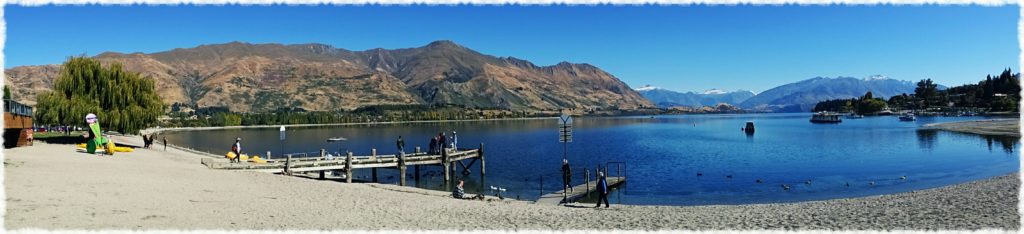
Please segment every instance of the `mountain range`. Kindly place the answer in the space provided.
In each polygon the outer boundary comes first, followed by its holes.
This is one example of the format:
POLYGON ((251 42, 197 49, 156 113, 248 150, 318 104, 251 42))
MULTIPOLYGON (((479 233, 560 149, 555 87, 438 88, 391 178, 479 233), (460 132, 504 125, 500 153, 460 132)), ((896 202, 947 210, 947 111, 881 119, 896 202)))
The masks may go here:
POLYGON ((693 107, 697 108, 707 106, 715 106, 721 103, 729 104, 734 106, 754 96, 753 92, 741 90, 730 92, 726 92, 722 90, 716 89, 707 90, 701 93, 689 92, 684 93, 647 85, 636 90, 643 96, 659 107, 664 108, 679 106, 693 107))
MULTIPOLYGON (((451 105, 459 107, 516 110, 553 110, 573 108, 586 110, 629 109, 655 106, 613 75, 589 64, 563 62, 549 66, 539 66, 522 59, 485 55, 450 41, 436 41, 422 47, 398 49, 373 49, 362 51, 352 51, 323 44, 254 44, 239 42, 209 45, 152 53, 129 53, 107 52, 92 57, 105 63, 120 62, 129 71, 139 72, 153 79, 158 93, 166 104, 177 103, 200 107, 224 107, 237 112, 253 112, 273 110, 283 107, 296 107, 308 110, 350 110, 365 106, 406 104, 429 105, 451 105)), ((34 105, 36 93, 49 89, 60 73, 60 64, 14 67, 5 71, 5 82, 10 85, 16 99, 34 105)))
POLYGON ((784 112, 804 112, 811 111, 818 102, 826 100, 851 98, 863 96, 866 92, 871 91, 874 97, 886 99, 889 97, 905 93, 912 94, 916 87, 916 83, 876 75, 861 79, 850 77, 837 77, 833 78, 823 77, 817 77, 776 87, 760 93, 740 103, 741 108, 759 111, 784 112))

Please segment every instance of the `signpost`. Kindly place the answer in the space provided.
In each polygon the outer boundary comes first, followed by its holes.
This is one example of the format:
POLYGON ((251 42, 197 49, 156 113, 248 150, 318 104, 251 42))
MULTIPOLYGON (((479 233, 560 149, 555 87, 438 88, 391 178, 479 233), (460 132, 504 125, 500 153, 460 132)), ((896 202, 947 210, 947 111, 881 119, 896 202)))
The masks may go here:
POLYGON ((281 125, 279 129, 279 136, 281 143, 281 155, 284 155, 284 149, 283 151, 284 143, 284 142, 286 138, 286 129, 284 125, 281 125))
POLYGON ((567 143, 572 142, 572 117, 566 114, 562 114, 559 118, 560 122, 559 133, 559 142, 563 143, 563 160, 567 158, 566 156, 567 152, 566 149, 567 143))

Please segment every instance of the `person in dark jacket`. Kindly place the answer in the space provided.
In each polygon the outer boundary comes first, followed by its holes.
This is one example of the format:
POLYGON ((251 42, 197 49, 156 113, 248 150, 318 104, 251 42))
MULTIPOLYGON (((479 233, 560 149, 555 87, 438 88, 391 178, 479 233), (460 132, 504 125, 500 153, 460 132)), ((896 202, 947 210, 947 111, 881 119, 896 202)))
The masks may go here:
POLYGON ((402 136, 399 136, 397 141, 396 144, 399 155, 404 155, 404 148, 405 144, 403 139, 402 136))
POLYGON ((435 154, 437 141, 436 137, 432 137, 430 140, 428 151, 428 154, 435 154))
POLYGON ((573 192, 573 187, 571 185, 571 176, 572 174, 570 166, 568 163, 567 159, 563 159, 563 164, 561 168, 562 175, 563 179, 563 193, 569 192, 573 192))
POLYGON ((444 150, 447 148, 446 144, 447 140, 445 135, 444 132, 440 132, 439 137, 439 143, 438 141, 439 146, 438 149, 440 150, 444 150))
POLYGON ((596 208, 600 207, 602 200, 606 206, 606 208, 609 208, 610 204, 608 200, 608 187, 606 178, 603 172, 598 172, 599 180, 596 188, 599 196, 597 205, 594 207, 596 208))

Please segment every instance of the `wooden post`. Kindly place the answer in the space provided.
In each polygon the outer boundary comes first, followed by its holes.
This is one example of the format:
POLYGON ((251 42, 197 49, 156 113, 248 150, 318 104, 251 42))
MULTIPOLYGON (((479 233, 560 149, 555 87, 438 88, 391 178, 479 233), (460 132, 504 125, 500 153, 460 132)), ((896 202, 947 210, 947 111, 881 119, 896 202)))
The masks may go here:
POLYGON ((353 172, 352 165, 353 156, 352 152, 348 152, 346 156, 345 162, 346 178, 346 183, 352 183, 352 177, 353 175, 352 170, 353 172))
POLYGON ((291 158, 292 158, 290 154, 288 154, 285 162, 285 166, 284 173, 288 175, 291 175, 290 164, 291 158))
POLYGON ((420 179, 420 165, 415 165, 414 168, 414 177, 416 181, 419 181, 420 179))
POLYGON ((584 180, 586 181, 586 193, 589 198, 590 190, 590 186, 589 175, 590 175, 589 171, 590 170, 585 168, 585 176, 584 180))
POLYGON ((405 187, 406 183, 406 167, 403 154, 399 153, 398 158, 398 165, 400 172, 400 185, 405 187))
MULTIPOLYGON (((371 167, 372 181, 374 183, 378 182, 377 169, 378 168, 374 167, 372 169, 371 167)), ((372 148, 371 151, 371 160, 376 160, 377 158, 377 150, 374 148, 372 148)))
MULTIPOLYGON (((321 160, 325 159, 326 150, 322 149, 321 148, 320 153, 321 160)), ((325 179, 325 172, 324 170, 320 170, 319 173, 319 179, 325 179)))
POLYGON ((442 149, 441 152, 441 163, 443 168, 444 174, 444 181, 446 182, 450 181, 450 173, 451 175, 450 166, 448 160, 446 151, 442 149))
POLYGON ((486 163, 484 155, 484 143, 480 143, 479 149, 478 150, 478 154, 480 158, 481 166, 480 164, 480 169, 481 175, 485 175, 486 173, 486 163))

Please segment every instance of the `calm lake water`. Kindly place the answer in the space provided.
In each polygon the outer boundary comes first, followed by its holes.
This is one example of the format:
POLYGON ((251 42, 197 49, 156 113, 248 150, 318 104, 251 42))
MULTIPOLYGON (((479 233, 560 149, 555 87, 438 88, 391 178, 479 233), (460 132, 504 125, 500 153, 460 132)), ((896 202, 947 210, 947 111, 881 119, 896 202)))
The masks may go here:
MULTIPOLYGON (((917 131, 919 126, 929 123, 981 119, 985 117, 921 117, 915 122, 901 122, 895 116, 867 117, 860 119, 844 119, 841 124, 813 124, 809 122, 810 113, 794 114, 691 115, 644 117, 575 118, 573 142, 568 144, 567 157, 577 173, 610 162, 623 162, 628 184, 612 192, 612 203, 655 205, 735 204, 803 201, 885 194, 930 188, 966 182, 1019 171, 1019 138, 991 137, 936 131, 917 131), (748 120, 756 123, 756 133, 749 137, 740 130, 748 120), (782 184, 790 185, 790 190, 783 190, 782 184)), ((169 142, 217 154, 226 153, 237 136, 243 138, 243 150, 263 156, 267 152, 314 152, 322 148, 334 151, 352 150, 357 155, 370 155, 370 148, 377 148, 380 155, 396 153, 395 140, 399 134, 405 138, 408 153, 417 145, 426 150, 430 137, 441 131, 458 131, 459 148, 475 148, 484 142, 488 173, 485 178, 478 175, 479 163, 473 165, 471 175, 465 177, 469 192, 474 193, 490 186, 506 187, 508 197, 532 200, 561 187, 559 175, 563 146, 558 142, 557 119, 435 123, 383 124, 323 127, 288 128, 286 141, 280 142, 278 128, 192 131, 166 133, 169 142), (328 143, 325 139, 338 136, 349 138, 346 143, 328 143)), ((420 181, 409 180, 410 186, 441 190, 450 188, 443 182, 439 166, 423 167, 420 181)), ((378 170, 381 183, 398 183, 398 170, 378 170)), ((356 170, 356 179, 368 179, 370 170, 356 170)), ((583 182, 582 176, 575 176, 574 182, 583 182)))

